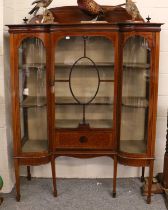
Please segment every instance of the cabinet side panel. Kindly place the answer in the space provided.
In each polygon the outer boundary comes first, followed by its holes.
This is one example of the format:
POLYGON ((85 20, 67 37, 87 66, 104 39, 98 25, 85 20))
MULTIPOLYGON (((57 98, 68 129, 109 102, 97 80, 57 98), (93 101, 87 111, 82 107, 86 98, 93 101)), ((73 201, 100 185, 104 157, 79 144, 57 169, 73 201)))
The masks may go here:
POLYGON ((20 151, 20 140, 19 142, 20 136, 20 131, 19 126, 20 128, 19 121, 19 115, 18 98, 19 100, 18 93, 19 88, 18 85, 18 73, 17 69, 18 63, 18 55, 16 45, 17 36, 13 34, 10 34, 10 57, 11 75, 11 88, 12 106, 12 120, 13 134, 14 152, 14 156, 18 155, 18 154, 20 151))
POLYGON ((153 33, 153 46, 152 65, 151 78, 150 97, 150 106, 151 108, 149 112, 149 122, 148 127, 149 133, 148 137, 149 139, 149 143, 150 155, 153 156, 154 156, 155 148, 156 128, 156 124, 157 110, 158 92, 158 87, 159 69, 159 61, 160 43, 160 32, 155 32, 157 33, 153 33))

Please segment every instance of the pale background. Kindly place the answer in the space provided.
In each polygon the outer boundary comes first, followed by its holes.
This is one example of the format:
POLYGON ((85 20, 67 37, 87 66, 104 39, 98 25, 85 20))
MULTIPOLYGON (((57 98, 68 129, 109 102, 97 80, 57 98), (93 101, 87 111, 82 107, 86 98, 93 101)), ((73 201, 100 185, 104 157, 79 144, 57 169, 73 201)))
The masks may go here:
MULTIPOLYGON (((32 0, 26 0, 22 1, 18 0, 0 0, 0 78, 0 174, 4 180, 4 185, 3 192, 10 192, 14 185, 14 180, 12 154, 12 142, 11 119, 10 87, 9 82, 10 82, 9 59, 8 48, 9 43, 8 38, 7 27, 4 26, 5 24, 22 23, 22 19, 26 16, 29 17, 27 14, 31 7, 32 0)), ((168 63, 168 0, 137 0, 137 5, 143 17, 146 18, 149 14, 151 17, 153 22, 161 22, 165 23, 162 29, 161 35, 160 62, 159 87, 159 91, 157 121, 156 151, 156 158, 154 170, 155 174, 162 171, 165 146, 166 138, 165 140, 166 132, 166 119, 168 103, 168 90, 167 86, 168 82, 168 71, 167 67, 168 63)), ((112 177, 113 173, 113 161, 109 158, 82 159, 83 160, 62 157, 62 158, 57 159, 57 176, 71 178, 69 177, 82 178, 103 178, 112 177)), ((140 169, 131 167, 126 167, 122 165, 118 167, 118 177, 135 177, 140 175, 140 169)), ((36 177, 51 177, 51 173, 50 164, 43 166, 32 168, 32 175, 36 177)), ((50 7, 70 5, 76 5, 76 0, 54 0, 50 7)), ((98 3, 106 5, 114 5, 125 2, 125 0, 97 0, 98 3)), ((21 174, 25 175, 25 170, 23 169, 21 174)))

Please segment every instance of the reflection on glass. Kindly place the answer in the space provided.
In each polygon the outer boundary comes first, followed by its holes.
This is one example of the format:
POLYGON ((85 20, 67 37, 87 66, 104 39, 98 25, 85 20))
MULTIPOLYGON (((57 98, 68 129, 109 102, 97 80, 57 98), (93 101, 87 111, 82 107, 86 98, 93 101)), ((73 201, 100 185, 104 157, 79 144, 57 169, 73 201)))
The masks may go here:
POLYGON ((20 104, 20 114, 21 134, 21 138, 22 152, 41 152, 47 150, 47 121, 46 98, 46 65, 45 50, 42 41, 36 38, 28 38, 23 40, 21 45, 19 49, 19 82, 20 104))
POLYGON ((123 59, 123 72, 122 105, 121 132, 120 135, 120 150, 129 153, 137 153, 141 154, 146 152, 147 148, 147 135, 148 117, 149 99, 150 65, 150 48, 148 47, 148 43, 146 39, 139 36, 135 36, 128 39, 126 43, 124 48, 123 59))
POLYGON ((55 59, 55 89, 56 121, 56 128, 78 128, 80 125, 93 128, 112 128, 113 122, 113 108, 114 86, 114 51, 112 42, 105 37, 95 36, 93 37, 69 37, 69 39, 64 38, 59 41, 56 48, 55 59))

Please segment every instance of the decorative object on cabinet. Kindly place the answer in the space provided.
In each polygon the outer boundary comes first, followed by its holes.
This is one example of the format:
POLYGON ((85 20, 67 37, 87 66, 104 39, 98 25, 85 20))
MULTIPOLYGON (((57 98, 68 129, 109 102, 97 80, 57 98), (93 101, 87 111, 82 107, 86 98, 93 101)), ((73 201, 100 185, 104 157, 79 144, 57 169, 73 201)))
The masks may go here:
POLYGON ((32 4, 32 5, 36 4, 36 6, 29 12, 30 16, 32 13, 35 17, 37 13, 40 8, 45 8, 45 9, 50 5, 53 0, 35 0, 32 4))
POLYGON ((147 22, 150 22, 151 19, 149 15, 148 15, 147 19, 146 17, 147 22))
MULTIPOLYGON (((107 7, 103 6, 102 6, 98 4, 93 0, 77 0, 78 5, 80 9, 92 16, 98 16, 93 20, 99 20, 105 17, 107 11, 108 11, 107 7)), ((114 6, 111 10, 112 13, 114 9, 118 7, 125 6, 125 8, 129 15, 131 15, 131 21, 140 21, 144 22, 144 21, 135 3, 131 0, 126 0, 126 3, 121 4, 114 6)))
POLYGON ((23 23, 26 24, 27 24, 28 20, 26 17, 23 19, 23 23))
MULTIPOLYGON (((0 191, 2 189, 3 185, 3 180, 1 176, 0 177, 0 191)), ((0 206, 2 204, 3 200, 2 196, 1 198, 0 196, 0 206)))
POLYGON ((45 10, 45 11, 43 15, 42 23, 48 23, 49 24, 54 23, 54 18, 52 12, 48 10, 45 10))
POLYGON ((85 12, 92 16, 97 16, 96 19, 96 20, 100 20, 103 15, 104 17, 104 11, 102 7, 97 3, 93 0, 77 0, 77 3, 80 9, 85 12))
MULTIPOLYGON (((54 18, 52 12, 47 9, 46 8, 50 5, 53 0, 37 0, 33 2, 32 5, 35 4, 37 5, 29 12, 29 14, 33 14, 34 18, 33 16, 33 20, 36 20, 35 23, 45 23, 50 24, 54 22, 54 18), (37 13, 40 8, 43 8, 44 9, 43 14, 44 15, 37 15, 39 16, 38 20, 40 17, 40 21, 35 19, 37 18, 36 15, 37 13)), ((25 22, 27 22, 26 20, 25 22)))
MULTIPOLYGON (((126 5, 127 4, 120 4, 113 7, 103 6, 102 6, 98 4, 93 0, 77 0, 78 7, 87 14, 91 16, 94 19, 87 21, 92 23, 96 21, 101 23, 102 20, 103 22, 108 13, 113 13, 113 9, 114 10, 119 7, 126 5)), ((80 21, 83 23, 85 23, 85 21, 80 21)))
MULTIPOLYGON (((54 16, 54 23, 80 23, 85 21, 85 23, 92 23, 91 20, 91 16, 87 13, 83 12, 79 7, 73 6, 66 6, 64 7, 50 8, 49 11, 51 11, 53 16, 54 16)), ((115 23, 120 22, 131 21, 132 19, 131 15, 129 15, 127 11, 123 8, 119 6, 113 7, 115 6, 101 6, 103 7, 105 11, 105 15, 103 20, 110 23, 115 23)), ((37 15, 29 20, 29 23, 32 24, 37 24, 42 23, 43 15, 37 15)), ((96 23, 99 23, 97 20, 96 23)), ((103 21, 99 22, 102 23, 103 23, 103 21)))
MULTIPOLYGON (((56 184, 55 159, 60 156, 83 158, 89 158, 107 156, 114 160, 113 184, 113 197, 116 196, 117 163, 137 167, 149 167, 149 180, 147 202, 151 203, 151 190, 153 174, 154 150, 156 127, 157 94, 158 88, 159 42, 159 36, 162 23, 127 22, 132 18, 125 9, 120 7, 116 8, 105 6, 109 11, 113 10, 113 13, 107 12, 103 23, 80 23, 84 20, 89 20, 90 16, 84 13, 76 6, 49 9, 54 17, 54 24, 28 24, 8 25, 10 35, 11 75, 13 122, 14 162, 15 168, 17 200, 20 201, 20 186, 19 169, 21 165, 27 166, 28 179, 31 180, 30 166, 51 163, 54 195, 57 196, 56 184)), ((42 17, 36 16, 36 21, 42 17)), ((30 23, 35 23, 33 18, 30 23)))
POLYGON ((126 0, 126 9, 129 15, 130 14, 132 17, 132 21, 134 21, 138 20, 139 22, 139 20, 144 21, 141 15, 140 14, 140 13, 135 3, 131 0, 126 0))

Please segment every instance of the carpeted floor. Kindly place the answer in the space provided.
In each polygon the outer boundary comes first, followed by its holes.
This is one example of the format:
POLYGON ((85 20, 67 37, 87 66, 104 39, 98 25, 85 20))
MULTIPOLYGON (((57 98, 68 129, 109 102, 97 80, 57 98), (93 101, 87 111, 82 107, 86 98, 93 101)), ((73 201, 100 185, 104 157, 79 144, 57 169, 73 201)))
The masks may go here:
POLYGON ((164 199, 162 195, 156 195, 152 197, 152 204, 146 204, 146 197, 141 196, 140 188, 142 184, 138 178, 118 179, 117 182, 117 197, 113 199, 111 195, 112 189, 112 179, 58 179, 57 182, 58 197, 54 198, 52 194, 52 179, 39 179, 33 178, 32 181, 29 181, 25 178, 21 178, 21 202, 15 202, 15 193, 14 189, 11 194, 4 194, 4 201, 0 209, 5 210, 166 210, 166 207, 164 199))

